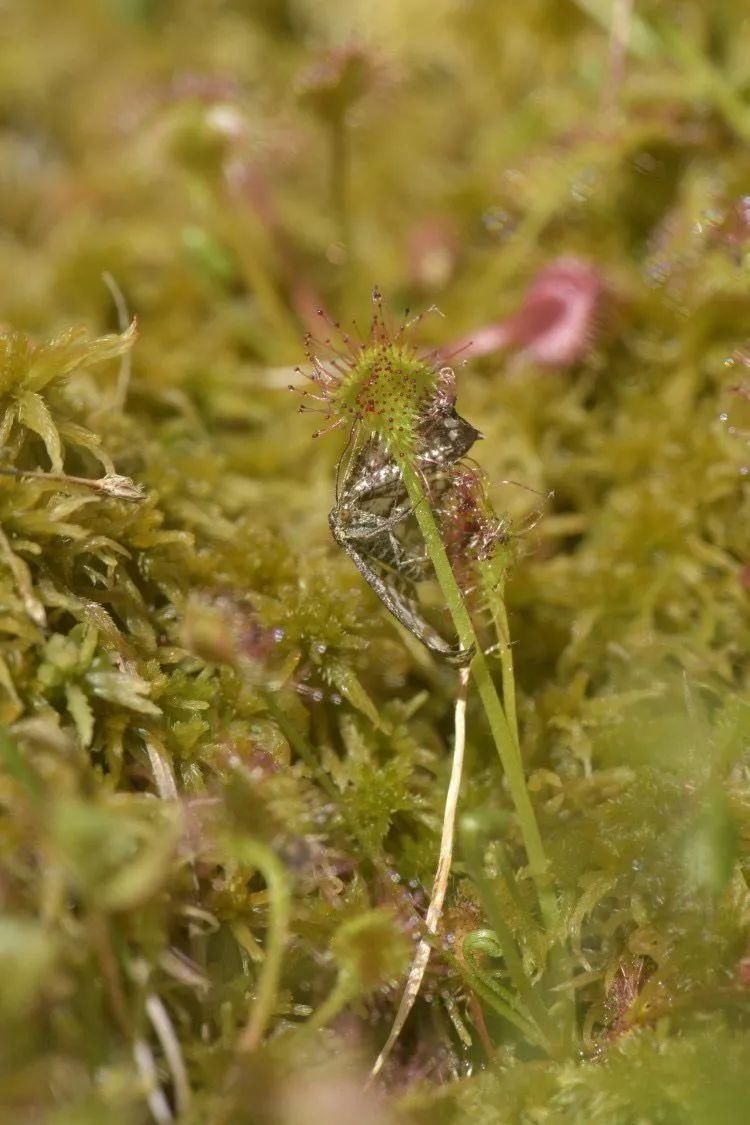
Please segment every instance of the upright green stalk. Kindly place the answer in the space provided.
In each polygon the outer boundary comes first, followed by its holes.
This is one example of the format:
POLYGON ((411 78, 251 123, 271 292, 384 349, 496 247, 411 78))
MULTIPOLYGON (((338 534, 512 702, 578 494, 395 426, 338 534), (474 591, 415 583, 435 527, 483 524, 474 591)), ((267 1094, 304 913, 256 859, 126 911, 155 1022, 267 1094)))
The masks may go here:
POLYGON ((505 601, 505 585, 504 568, 498 565, 499 560, 491 559, 478 564, 480 579, 489 603, 498 641, 501 666, 504 711, 512 734, 520 750, 520 745, 515 692, 515 680, 512 651, 509 640, 509 625, 505 601))
POLYGON ((257 1049, 272 1015, 277 998, 283 955, 288 931, 291 906, 287 874, 279 860, 271 850, 254 840, 243 838, 232 842, 232 850, 238 859, 250 866, 256 867, 263 875, 269 891, 269 914, 265 956, 258 980, 254 1004, 248 1021, 238 1041, 237 1050, 239 1054, 249 1053, 257 1049))
POLYGON ((221 1093, 214 1111, 208 1120, 210 1125, 226 1125, 234 1116, 246 1057, 259 1049, 277 1003, 283 956, 289 930, 291 911, 291 894, 286 870, 273 851, 260 842, 246 837, 230 836, 225 839, 226 853, 242 863, 259 871, 265 880, 269 895, 269 909, 264 959, 258 977, 254 1002, 249 1018, 236 1043, 234 1059, 228 1068, 221 1093))
POLYGON ((514 804, 545 924, 550 931, 556 922, 557 910, 554 894, 548 882, 547 862, 540 833, 526 784, 519 746, 501 705, 483 653, 478 643, 471 619, 453 572, 439 531, 420 479, 407 454, 394 450, 408 495, 420 528, 425 544, 462 647, 475 649, 471 669, 493 736, 514 804))

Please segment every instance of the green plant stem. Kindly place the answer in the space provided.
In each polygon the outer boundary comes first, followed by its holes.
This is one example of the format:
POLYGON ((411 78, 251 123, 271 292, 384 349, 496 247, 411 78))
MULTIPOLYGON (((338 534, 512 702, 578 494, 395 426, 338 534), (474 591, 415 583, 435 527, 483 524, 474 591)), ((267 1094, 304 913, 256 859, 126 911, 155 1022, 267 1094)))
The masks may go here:
POLYGON ((515 691, 515 679, 508 618, 505 602, 505 564, 503 560, 491 559, 479 565, 480 579, 488 599, 499 646, 503 694, 503 704, 509 727, 520 753, 520 744, 515 691))
POLYGON ((420 478, 407 454, 396 450, 395 454, 401 470, 405 486, 438 581, 462 647, 475 649, 471 669, 508 783, 537 892, 542 916, 548 930, 553 930, 557 917, 557 907, 553 891, 548 883, 547 862, 540 833, 526 784, 519 746, 508 723, 454 574, 420 478))
POLYGON ((357 996, 358 991, 357 982, 352 980, 348 973, 341 973, 328 996, 311 1015, 304 1026, 304 1031, 312 1031, 324 1027, 357 996))
POLYGON ((283 954, 289 925, 290 911, 290 894, 285 870, 277 858, 267 847, 253 840, 243 839, 232 843, 232 852, 240 861, 256 868, 261 872, 267 884, 269 895, 269 917, 264 962, 260 972, 254 1004, 248 1021, 240 1037, 237 1047, 238 1055, 254 1051, 259 1046, 274 1009, 278 990, 283 954))
MULTIPOLYGON (((505 575, 507 560, 499 554, 478 566, 481 583, 491 611, 499 648, 505 713, 520 756, 520 739, 517 714, 513 657, 510 641, 510 632, 505 597, 505 575)), ((571 1003, 563 1005, 558 1045, 563 1055, 575 1041, 575 1005, 571 1003)), ((566 981, 567 975, 563 952, 557 945, 550 948, 550 963, 553 979, 561 985, 566 981)), ((492 896, 485 886, 485 901, 498 935, 501 931, 502 921, 492 910, 492 896)), ((505 868, 503 874, 509 893, 513 894, 513 881, 501 848, 500 864, 505 868)), ((548 1027, 541 1015, 542 1008, 536 1006, 534 1010, 539 1027, 548 1027)), ((477 871, 481 870, 481 865, 476 863, 477 871)))
MULTIPOLYGON (((491 882, 484 873, 482 859, 482 849, 475 833, 465 829, 462 835, 468 871, 479 891, 493 929, 499 952, 503 958, 511 981, 533 1020, 550 1045, 554 1044, 555 1037, 549 1014, 538 992, 527 976, 515 938, 497 906, 491 882)), ((507 868, 507 860, 501 845, 499 858, 501 873, 500 878, 505 882, 507 891, 513 897, 515 892, 512 876, 507 868)), ((467 946, 472 935, 464 940, 464 954, 468 953, 467 946)), ((528 918, 525 922, 531 926, 537 926, 528 918)), ((518 903, 518 908, 523 912, 523 905, 518 903)))
POLYGON ((553 1052, 543 1032, 531 1019, 498 993, 496 982, 488 984, 483 973, 479 972, 475 965, 467 960, 462 961, 454 955, 446 955, 447 960, 468 982, 475 993, 495 1012, 514 1026, 526 1039, 531 1044, 538 1047, 550 1056, 553 1052))
POLYGON ((226 850, 233 858, 261 872, 269 891, 269 914, 264 960, 260 970, 254 1003, 248 1021, 237 1042, 233 1061, 228 1070, 220 1100, 206 1125, 227 1125, 228 1121, 233 1120, 243 1075, 245 1056, 257 1050, 273 1014, 277 999, 284 950, 289 929, 291 910, 291 897, 285 869, 274 853, 262 843, 245 837, 230 836, 226 841, 226 850))

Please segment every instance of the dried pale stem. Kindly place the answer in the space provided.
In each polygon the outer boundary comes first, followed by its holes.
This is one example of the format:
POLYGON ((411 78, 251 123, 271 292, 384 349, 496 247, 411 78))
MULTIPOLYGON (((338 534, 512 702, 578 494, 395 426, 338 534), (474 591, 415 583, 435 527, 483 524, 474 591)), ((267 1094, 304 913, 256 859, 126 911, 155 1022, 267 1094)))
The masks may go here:
POLYGON ((141 1078, 148 1106, 152 1116, 157 1125, 167 1125, 175 1119, 166 1096, 159 1083, 158 1069, 150 1046, 144 1039, 138 1038, 133 1043, 133 1056, 137 1070, 141 1078))
POLYGON ((134 482, 128 477, 110 473, 100 478, 91 478, 62 473, 20 469, 8 466, 0 466, 0 476, 35 479, 50 482, 78 485, 97 491, 114 498, 138 501, 145 499, 145 493, 142 487, 134 482))
MULTIPOLYGON (((124 411, 132 373, 132 359, 129 349, 122 356, 112 405, 116 410, 124 411)), ((102 278, 110 293, 117 312, 119 329, 121 333, 125 333, 129 325, 129 313, 123 292, 113 276, 108 272, 103 272, 102 278)))
POLYGON ((180 1043, 168 1013, 161 999, 154 993, 150 993, 146 998, 145 1004, 146 1012, 162 1048, 169 1069, 177 1112, 181 1115, 187 1112, 190 1106, 191 1094, 187 1073, 180 1043))
MULTIPOLYGON (((445 805, 439 858, 424 929, 428 935, 435 935, 442 912, 452 861, 456 814, 462 776, 465 742, 465 722, 469 669, 464 667, 459 674, 459 682, 454 711, 454 742, 451 772, 445 805)), ((430 956, 431 944, 423 937, 419 942, 400 1003, 388 1037, 371 1071, 370 1080, 377 1076, 398 1038, 418 995, 430 956)))

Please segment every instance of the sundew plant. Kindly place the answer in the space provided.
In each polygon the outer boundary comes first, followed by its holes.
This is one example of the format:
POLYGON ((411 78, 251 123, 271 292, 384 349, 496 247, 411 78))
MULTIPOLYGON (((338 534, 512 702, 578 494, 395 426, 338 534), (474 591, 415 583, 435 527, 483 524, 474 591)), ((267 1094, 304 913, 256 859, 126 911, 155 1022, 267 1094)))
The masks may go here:
POLYGON ((25 1125, 428 1125, 609 1125, 745 1123, 750 1062, 750 407, 750 79, 745 5, 646 0, 381 0, 34 0, 4 5, 0 63, 0 724, 0 1120, 25 1125))

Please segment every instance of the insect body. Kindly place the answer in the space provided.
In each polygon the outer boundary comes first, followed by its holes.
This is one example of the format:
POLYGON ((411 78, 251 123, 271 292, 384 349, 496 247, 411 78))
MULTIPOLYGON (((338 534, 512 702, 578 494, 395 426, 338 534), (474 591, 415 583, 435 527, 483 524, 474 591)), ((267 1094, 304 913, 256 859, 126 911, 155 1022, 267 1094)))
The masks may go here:
MULTIPOLYGON (((415 584, 429 576, 430 570, 423 548, 399 466, 382 442, 373 436, 350 461, 337 495, 336 503, 328 517, 333 536, 389 611, 429 649, 454 664, 465 664, 471 660, 473 649, 464 649, 446 642, 420 613, 415 596, 415 584)), ((451 401, 440 397, 421 425, 415 463, 427 487, 431 501, 445 488, 449 478, 447 471, 464 457, 480 434, 474 427, 457 414, 451 401)))

